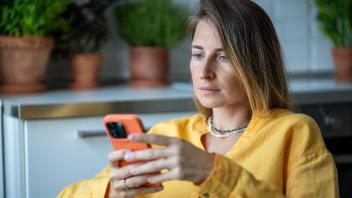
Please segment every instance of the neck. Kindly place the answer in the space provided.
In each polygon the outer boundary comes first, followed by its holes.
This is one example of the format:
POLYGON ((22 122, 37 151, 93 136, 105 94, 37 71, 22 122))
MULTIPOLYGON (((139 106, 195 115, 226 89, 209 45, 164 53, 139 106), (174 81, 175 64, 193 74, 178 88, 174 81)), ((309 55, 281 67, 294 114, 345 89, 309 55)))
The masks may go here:
POLYGON ((251 117, 251 111, 249 105, 245 104, 247 105, 240 105, 229 107, 213 108, 213 118, 214 126, 219 129, 224 130, 243 127, 243 126, 247 125, 251 117))

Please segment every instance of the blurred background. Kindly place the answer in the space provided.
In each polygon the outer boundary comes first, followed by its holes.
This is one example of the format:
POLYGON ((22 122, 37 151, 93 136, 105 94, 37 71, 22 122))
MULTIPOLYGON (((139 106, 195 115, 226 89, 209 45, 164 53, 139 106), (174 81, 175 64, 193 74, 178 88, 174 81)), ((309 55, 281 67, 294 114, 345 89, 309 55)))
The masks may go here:
MULTIPOLYGON (((255 0, 270 16, 274 24, 281 42, 286 60, 288 72, 294 74, 321 74, 332 73, 334 67, 331 55, 333 43, 320 31, 317 19, 317 9, 314 1, 310 0, 264 0, 255 0)), ((114 6, 107 8, 106 13, 108 26, 111 33, 101 49, 104 59, 101 70, 100 77, 103 79, 128 79, 130 75, 129 70, 128 45, 118 34, 118 28, 115 22, 114 11, 114 6)), ((191 40, 189 36, 170 49, 170 57, 169 61, 170 69, 169 78, 176 80, 183 80, 190 81, 190 76, 188 70, 188 66, 191 52, 190 50, 191 40)), ((49 68, 47 78, 50 80, 66 79, 70 77, 68 69, 63 62, 51 62, 49 68)), ((186 6, 191 10, 195 9, 196 0, 176 0, 177 3, 186 6)))
MULTIPOLYGON (((29 198, 54 197, 66 186, 74 182, 92 177, 107 165, 107 155, 112 149, 105 132, 102 120, 105 115, 116 113, 130 113, 137 114, 141 117, 146 130, 161 121, 174 118, 193 115, 198 112, 193 103, 193 95, 189 67, 191 52, 191 39, 184 26, 185 20, 195 11, 198 0, 0 0, 0 197, 29 198)), ((254 0, 271 16, 283 49, 289 80, 290 93, 297 112, 302 112, 314 118, 320 128, 327 147, 333 155, 338 169, 340 193, 341 197, 352 197, 352 114, 352 0, 254 0)))

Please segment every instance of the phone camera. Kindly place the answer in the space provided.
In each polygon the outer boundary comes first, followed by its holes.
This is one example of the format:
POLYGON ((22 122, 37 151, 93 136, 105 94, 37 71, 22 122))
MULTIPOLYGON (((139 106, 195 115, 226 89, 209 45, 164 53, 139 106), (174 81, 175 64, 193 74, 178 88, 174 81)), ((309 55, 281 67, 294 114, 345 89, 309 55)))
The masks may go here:
POLYGON ((110 133, 113 138, 127 138, 127 136, 126 132, 122 123, 116 122, 108 122, 107 124, 107 128, 108 128, 110 133))

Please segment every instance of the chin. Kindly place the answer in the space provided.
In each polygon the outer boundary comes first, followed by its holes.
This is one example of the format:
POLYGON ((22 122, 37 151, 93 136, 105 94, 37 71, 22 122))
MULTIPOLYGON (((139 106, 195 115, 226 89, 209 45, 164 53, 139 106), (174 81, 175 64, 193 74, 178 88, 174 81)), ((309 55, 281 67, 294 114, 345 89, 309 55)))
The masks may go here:
POLYGON ((202 106, 206 108, 216 108, 222 106, 222 103, 220 101, 212 99, 206 98, 198 98, 199 101, 202 106))

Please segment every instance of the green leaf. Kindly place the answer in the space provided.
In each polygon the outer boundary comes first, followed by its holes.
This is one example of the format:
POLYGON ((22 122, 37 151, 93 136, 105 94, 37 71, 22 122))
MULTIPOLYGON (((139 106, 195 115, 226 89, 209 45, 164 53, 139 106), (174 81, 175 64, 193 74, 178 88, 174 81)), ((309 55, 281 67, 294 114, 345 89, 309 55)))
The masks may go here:
POLYGON ((352 46, 352 28, 351 24, 352 18, 352 0, 314 0, 318 8, 317 18, 320 24, 322 30, 330 39, 336 46, 352 46))
POLYGON ((13 36, 32 35, 45 35, 58 24, 52 22, 59 16, 69 3, 69 0, 14 0, 10 3, 5 5, 0 4, 0 11, 1 15, 0 22, 0 33, 13 36))
POLYGON ((122 38, 123 38, 132 46, 159 46, 169 48, 175 45, 175 44, 186 36, 186 30, 183 22, 186 20, 190 13, 185 7, 179 6, 168 0, 136 0, 134 1, 123 1, 115 7, 115 17, 117 24, 118 30, 122 38))

